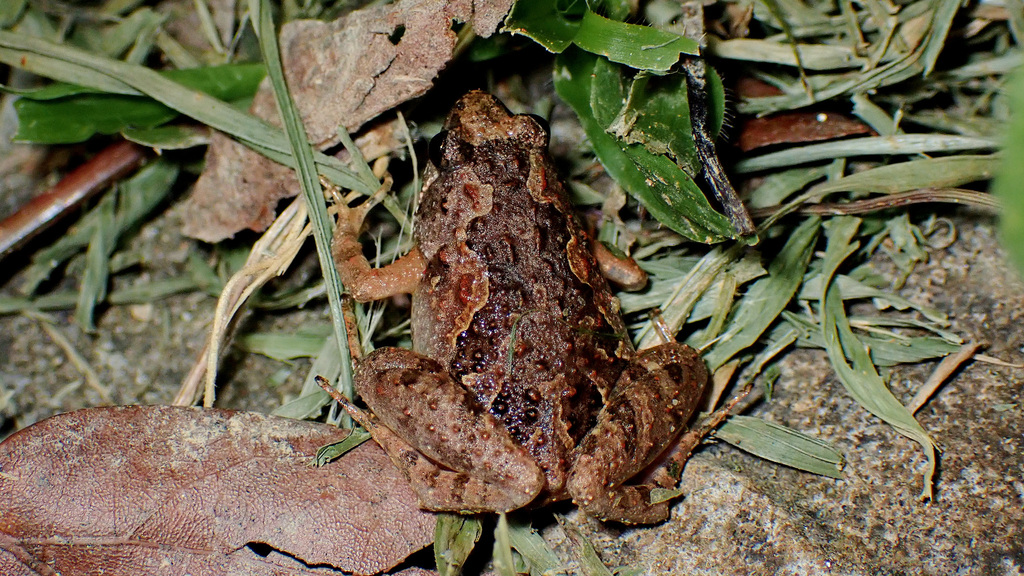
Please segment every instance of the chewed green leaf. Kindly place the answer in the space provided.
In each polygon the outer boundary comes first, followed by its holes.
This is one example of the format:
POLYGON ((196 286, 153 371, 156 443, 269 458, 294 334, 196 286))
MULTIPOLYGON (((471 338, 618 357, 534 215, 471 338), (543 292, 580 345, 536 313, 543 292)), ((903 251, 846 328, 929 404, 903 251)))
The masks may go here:
POLYGON ((692 178, 699 177, 701 165, 693 139, 690 121, 686 79, 684 75, 653 76, 642 73, 633 78, 626 102, 613 122, 605 129, 625 142, 631 144, 640 144, 653 154, 670 154, 678 166, 692 178))
POLYGON ((664 30, 616 21, 603 17, 588 9, 583 1, 553 2, 546 0, 518 0, 505 20, 504 31, 529 37, 553 53, 562 53, 572 44, 587 52, 605 57, 610 61, 626 65, 636 69, 664 72, 670 69, 679 59, 682 54, 695 55, 699 54, 699 44, 694 40, 664 30))
POLYGON ((727 421, 713 433, 715 437, 736 447, 762 458, 808 472, 834 478, 843 478, 842 471, 845 461, 841 453, 829 444, 789 428, 754 417, 735 415, 729 417, 727 421))
POLYGON ((697 185, 674 163, 666 157, 652 154, 641 146, 622 143, 607 133, 596 118, 591 103, 595 96, 608 88, 606 84, 594 82, 595 70, 600 72, 600 66, 611 66, 607 61, 573 48, 560 55, 556 61, 555 86, 559 96, 575 110, 598 157, 609 173, 625 190, 640 201, 662 224, 691 239, 708 244, 735 236, 732 227, 726 218, 714 210, 697 185))
POLYGON ((699 45, 697 41, 669 32, 650 27, 618 22, 605 18, 588 10, 582 18, 581 25, 574 39, 574 44, 585 51, 603 56, 614 62, 638 69, 664 72, 670 69, 683 54, 692 55, 699 55, 699 45))
POLYGON ((551 53, 560 53, 571 45, 580 28, 582 16, 587 9, 585 3, 576 1, 562 2, 553 2, 542 0, 521 0, 516 2, 505 19, 503 31, 525 36, 540 44, 551 53))

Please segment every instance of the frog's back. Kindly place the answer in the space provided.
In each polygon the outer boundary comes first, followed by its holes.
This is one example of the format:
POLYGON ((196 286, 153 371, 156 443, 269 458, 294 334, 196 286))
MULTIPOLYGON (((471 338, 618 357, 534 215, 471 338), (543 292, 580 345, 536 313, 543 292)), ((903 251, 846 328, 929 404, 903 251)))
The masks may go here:
POLYGON ((570 460, 568 453, 593 425, 606 392, 612 387, 631 351, 615 301, 599 271, 546 150, 546 132, 528 116, 507 117, 518 124, 469 143, 480 130, 468 136, 448 136, 443 151, 449 160, 422 198, 418 224, 418 242, 429 263, 414 301, 413 330, 416 350, 443 362, 509 430, 513 438, 532 452, 548 473, 550 488, 557 491, 570 460))

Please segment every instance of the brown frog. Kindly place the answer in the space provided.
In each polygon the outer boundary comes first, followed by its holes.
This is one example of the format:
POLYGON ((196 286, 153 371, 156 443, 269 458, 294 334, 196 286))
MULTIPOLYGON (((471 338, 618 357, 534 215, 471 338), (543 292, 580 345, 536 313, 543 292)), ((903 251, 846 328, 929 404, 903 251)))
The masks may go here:
POLYGON ((432 146, 436 168, 422 192, 415 229, 416 247, 400 260, 383 268, 371 269, 356 238, 366 209, 349 209, 340 220, 333 247, 341 278, 357 300, 366 301, 411 292, 413 350, 383 347, 358 363, 355 388, 373 413, 351 410, 407 475, 426 509, 462 512, 499 512, 570 498, 593 516, 630 523, 653 523, 668 517, 667 503, 650 504, 650 485, 625 485, 660 455, 685 429, 707 380, 706 368, 694 349, 674 342, 637 352, 630 342, 617 305, 547 153, 548 133, 533 116, 512 114, 492 95, 474 90, 457 102, 432 146))

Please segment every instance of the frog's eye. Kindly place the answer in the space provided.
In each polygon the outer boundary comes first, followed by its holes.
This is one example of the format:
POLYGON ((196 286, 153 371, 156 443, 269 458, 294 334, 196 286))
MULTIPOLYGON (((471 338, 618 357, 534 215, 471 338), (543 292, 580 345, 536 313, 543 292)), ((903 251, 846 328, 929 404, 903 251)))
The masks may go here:
POLYGON ((428 154, 430 160, 434 165, 436 167, 440 168, 442 156, 442 148, 447 136, 448 132, 447 130, 443 130, 432 138, 429 144, 428 154))
POLYGON ((550 127, 548 121, 544 117, 534 114, 526 114, 531 118, 537 123, 544 132, 546 134, 550 133, 550 127))

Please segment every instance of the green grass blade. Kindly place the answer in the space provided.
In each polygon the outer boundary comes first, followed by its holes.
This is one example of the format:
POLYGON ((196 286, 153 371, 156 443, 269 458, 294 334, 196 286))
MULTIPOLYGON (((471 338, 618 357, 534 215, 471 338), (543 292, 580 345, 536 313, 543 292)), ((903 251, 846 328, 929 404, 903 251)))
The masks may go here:
POLYGON ((824 160, 830 160, 841 157, 861 156, 906 155, 929 153, 945 153, 975 150, 991 150, 999 147, 999 142, 989 138, 944 135, 940 134, 911 134, 895 136, 858 138, 791 148, 743 160, 737 163, 734 168, 738 173, 747 173, 762 170, 799 165, 824 160))
POLYGON ((315 357, 323 346, 325 339, 325 334, 299 333, 277 333, 264 332, 240 335, 235 341, 235 345, 248 352, 257 353, 281 361, 303 358, 315 357))
POLYGON ((80 284, 75 314, 75 322, 86 332, 95 332, 94 312, 97 305, 103 301, 106 295, 109 278, 110 259, 117 238, 115 218, 115 211, 118 194, 115 189, 103 198, 95 209, 96 218, 91 227, 91 236, 85 258, 86 267, 80 284))
POLYGON ((850 217, 841 217, 831 220, 828 227, 829 241, 823 264, 824 289, 820 296, 820 308, 823 319, 822 334, 826 351, 841 382, 854 399, 863 407, 895 428, 898 432, 919 443, 924 450, 928 462, 921 494, 923 498, 932 498, 936 459, 936 449, 934 443, 910 412, 892 395, 872 363, 868 349, 851 330, 844 308, 838 286, 831 281, 841 263, 858 248, 858 243, 851 241, 861 220, 850 217))
POLYGON ((469 556, 482 534, 482 524, 479 517, 462 515, 450 513, 439 513, 435 524, 434 545, 434 554, 436 567, 440 576, 456 576, 461 573, 466 560, 469 556))
MULTIPOLYGON (((168 196, 179 173, 177 164, 159 158, 145 166, 134 176, 122 184, 120 200, 115 217, 116 234, 117 238, 136 226, 161 202, 168 196)), ((94 227, 99 225, 100 211, 94 207, 76 226, 50 246, 34 254, 31 264, 25 273, 25 280, 20 289, 23 294, 33 294, 40 284, 46 280, 55 269, 89 245, 94 227)))
POLYGON ((502 512, 499 516, 497 524, 495 528, 494 535, 493 553, 492 556, 495 573, 501 576, 518 576, 513 556, 512 551, 509 533, 509 527, 506 513, 502 512))
POLYGON ((714 437, 761 458, 815 474, 841 479, 845 460, 841 453, 829 444, 789 428, 754 417, 735 415, 729 417, 727 421, 714 432, 714 437))
POLYGON ((812 254, 820 226, 819 218, 808 218, 794 231, 768 268, 768 275, 758 280, 749 288, 732 313, 727 329, 704 358, 712 372, 727 362, 736 354, 752 345, 775 320, 793 298, 801 284, 812 254))
MULTIPOLYGON (((660 307, 663 318, 673 335, 681 328, 691 313, 696 303, 715 281, 723 269, 736 260, 741 251, 741 245, 737 244, 727 250, 720 246, 708 252, 677 284, 676 288, 660 307)), ((662 339, 653 328, 652 323, 647 322, 638 337, 637 349, 645 349, 662 343, 662 339)))
POLYGON ((558 557, 543 538, 532 527, 529 521, 520 516, 515 516, 509 520, 509 536, 511 545, 526 561, 529 566, 531 574, 535 576, 561 574, 566 573, 564 566, 558 557))
MULTIPOLYGON (((323 342, 310 367, 298 397, 280 406, 273 411, 272 415, 300 419, 312 418, 320 415, 323 407, 332 402, 331 397, 316 383, 316 377, 321 376, 331 382, 337 381, 341 373, 341 364, 337 349, 337 341, 331 333, 323 342)), ((333 332, 333 328, 327 328, 329 332, 333 332)))
POLYGON ((249 5, 270 79, 297 166, 297 175, 307 208, 327 293, 342 370, 340 382, 342 392, 349 398, 355 397, 352 385, 351 360, 342 308, 342 285, 331 254, 331 239, 333 231, 333 224, 328 214, 323 192, 314 163, 312 150, 297 108, 288 91, 281 62, 275 27, 272 20, 270 6, 268 0, 250 0, 249 5))
POLYGON ((993 155, 959 155, 946 157, 915 160, 877 167, 858 172, 814 186, 810 192, 816 197, 837 192, 869 192, 890 194, 924 188, 935 188, 956 187, 968 183, 990 179, 996 171, 1000 161, 1000 157, 993 155))

